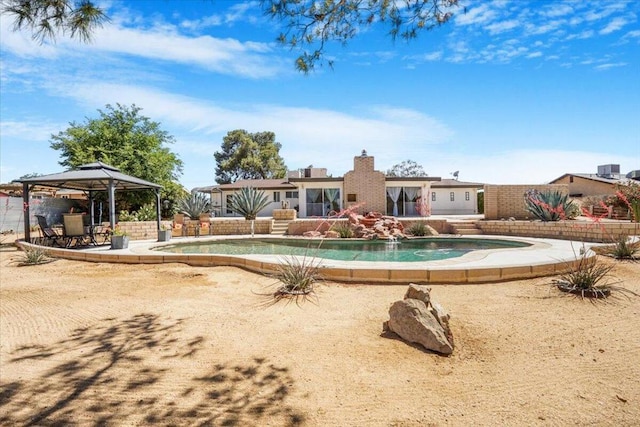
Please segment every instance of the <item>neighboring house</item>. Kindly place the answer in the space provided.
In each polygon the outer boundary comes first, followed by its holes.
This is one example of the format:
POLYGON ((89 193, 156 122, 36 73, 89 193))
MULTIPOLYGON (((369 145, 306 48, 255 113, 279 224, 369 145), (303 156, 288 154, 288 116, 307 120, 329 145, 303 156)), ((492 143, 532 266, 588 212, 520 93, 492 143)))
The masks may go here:
POLYGON ((211 195, 212 205, 216 216, 235 216, 229 208, 229 202, 235 192, 244 187, 253 187, 265 192, 271 202, 267 207, 260 212, 259 216, 272 216, 273 210, 287 206, 296 209, 300 218, 322 217, 354 205, 358 206, 359 214, 374 211, 389 215, 409 217, 421 216, 421 212, 430 212, 434 214, 477 214, 477 192, 484 184, 459 182, 455 180, 442 180, 438 177, 387 177, 383 172, 375 170, 374 158, 363 151, 362 155, 354 157, 354 168, 342 177, 327 176, 327 170, 323 168, 308 168, 298 171, 290 172, 288 178, 259 180, 241 180, 233 183, 193 189, 211 195))
POLYGON ((431 213, 434 215, 469 215, 478 213, 478 206, 477 197, 478 191, 484 188, 484 183, 464 182, 453 179, 445 179, 433 183, 431 187, 431 213))
POLYGON ((572 197, 583 197, 609 195, 615 194, 615 184, 626 184, 630 182, 630 179, 620 174, 620 165, 613 164, 607 165, 599 165, 597 174, 581 173, 567 173, 549 182, 549 184, 567 184, 569 188, 569 195, 572 197))

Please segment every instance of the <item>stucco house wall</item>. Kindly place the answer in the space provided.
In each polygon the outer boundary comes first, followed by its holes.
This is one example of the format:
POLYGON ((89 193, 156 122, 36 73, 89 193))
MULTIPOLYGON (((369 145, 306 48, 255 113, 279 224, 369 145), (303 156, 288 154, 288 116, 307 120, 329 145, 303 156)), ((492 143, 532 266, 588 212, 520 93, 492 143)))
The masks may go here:
POLYGON ((437 188, 431 187, 431 213, 434 215, 462 215, 477 214, 477 189, 471 187, 453 188, 455 187, 443 188, 437 188))
POLYGON ((577 176, 571 174, 567 174, 552 182, 554 184, 558 184, 567 185, 569 190, 568 189, 570 195, 580 195, 580 197, 610 195, 615 193, 615 185, 617 181, 609 183, 577 176))

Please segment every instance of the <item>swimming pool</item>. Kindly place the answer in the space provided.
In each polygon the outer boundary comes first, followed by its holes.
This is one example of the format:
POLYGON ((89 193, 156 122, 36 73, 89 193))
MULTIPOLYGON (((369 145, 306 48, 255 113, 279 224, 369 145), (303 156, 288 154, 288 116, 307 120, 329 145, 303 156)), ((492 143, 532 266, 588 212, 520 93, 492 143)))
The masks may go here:
POLYGON ((230 239, 202 242, 193 242, 163 246, 159 249, 164 252, 184 254, 247 255, 278 255, 282 256, 293 255, 341 261, 387 262, 411 262, 434 261, 460 257, 473 251, 518 248, 532 246, 525 242, 509 240, 466 238, 430 238, 392 240, 328 239, 320 240, 298 239, 230 239))

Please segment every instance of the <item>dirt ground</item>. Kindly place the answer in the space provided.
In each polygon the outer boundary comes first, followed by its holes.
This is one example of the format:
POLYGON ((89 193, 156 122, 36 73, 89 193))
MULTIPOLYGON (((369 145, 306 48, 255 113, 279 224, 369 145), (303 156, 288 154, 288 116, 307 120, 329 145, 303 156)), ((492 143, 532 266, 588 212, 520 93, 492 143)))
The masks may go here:
MULTIPOLYGON (((640 297, 618 297, 595 303, 567 296, 549 286, 551 278, 478 285, 433 285, 432 297, 450 311, 456 349, 450 358, 433 354, 381 333, 391 304, 404 296, 407 285, 319 284, 315 299, 298 304, 281 301, 275 304, 266 294, 274 291, 275 279, 233 268, 200 268, 177 264, 155 265, 117 265, 59 260, 42 266, 16 267, 20 253, 5 244, 0 249, 0 425, 134 425, 319 426, 578 425, 640 426, 640 297)), ((612 275, 624 287, 640 294, 640 263, 616 262, 602 257, 602 263, 616 263, 612 275)))

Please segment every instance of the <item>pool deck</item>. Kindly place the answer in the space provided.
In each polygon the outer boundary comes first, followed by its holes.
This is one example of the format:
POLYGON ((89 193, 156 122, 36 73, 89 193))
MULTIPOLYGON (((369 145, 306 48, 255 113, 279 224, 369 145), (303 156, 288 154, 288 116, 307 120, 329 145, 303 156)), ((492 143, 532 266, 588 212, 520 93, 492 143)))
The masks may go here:
MULTIPOLYGON (((482 235, 478 239, 495 239, 528 242, 531 246, 519 248, 495 249, 473 251, 460 257, 434 261, 397 262, 342 261, 310 258, 317 267, 324 280, 344 282, 406 283, 410 282, 442 284, 484 283, 533 278, 560 274, 575 268, 579 261, 583 243, 563 240, 482 235)), ((264 274, 274 274, 283 260, 283 255, 249 255, 177 254, 158 250, 161 246, 191 242, 201 243, 224 239, 251 238, 245 235, 233 236, 211 236, 195 238, 174 238, 169 242, 160 242, 148 240, 131 241, 127 249, 113 250, 108 246, 91 247, 79 250, 50 248, 51 255, 57 257, 92 262, 137 263, 149 264, 172 263, 183 263, 195 266, 233 266, 264 274)), ((290 239, 292 237, 276 237, 269 235, 256 235, 255 239, 266 238, 290 239)), ((441 235, 440 237, 469 239, 474 237, 465 236, 441 235)), ((322 239, 308 239, 312 242, 317 241, 319 245, 322 239)), ((587 251, 587 257, 591 259, 593 252, 587 251)), ((586 250, 594 244, 583 244, 586 250)))

